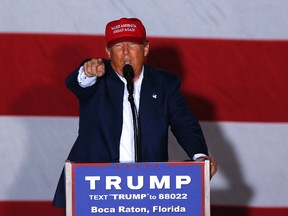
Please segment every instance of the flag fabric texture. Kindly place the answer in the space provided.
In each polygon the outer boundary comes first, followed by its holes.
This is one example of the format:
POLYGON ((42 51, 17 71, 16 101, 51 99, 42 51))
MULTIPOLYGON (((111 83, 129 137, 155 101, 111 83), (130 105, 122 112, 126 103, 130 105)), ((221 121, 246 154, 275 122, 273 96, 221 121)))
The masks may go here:
MULTIPOLYGON (((230 1, 226 0, 215 1, 157 0, 135 1, 131 0, 113 1, 88 0, 84 1, 70 0, 35 1, 31 0, 0 0, 0 67, 1 71, 0 134, 0 214, 4 216, 19 215, 63 215, 62 211, 51 206, 58 179, 69 151, 77 136, 78 124, 78 106, 76 98, 65 88, 64 78, 86 58, 95 57, 107 57, 105 51, 105 25, 112 20, 124 17, 138 17, 145 25, 150 46, 150 51, 147 62, 169 70, 179 76, 182 81, 181 89, 193 113, 198 117, 204 132, 211 155, 215 157, 219 164, 219 171, 211 182, 211 195, 212 215, 224 215, 275 216, 288 215, 288 98, 288 2, 284 0, 230 1)), ((171 134, 169 138, 170 156, 172 161, 188 159, 171 134)))

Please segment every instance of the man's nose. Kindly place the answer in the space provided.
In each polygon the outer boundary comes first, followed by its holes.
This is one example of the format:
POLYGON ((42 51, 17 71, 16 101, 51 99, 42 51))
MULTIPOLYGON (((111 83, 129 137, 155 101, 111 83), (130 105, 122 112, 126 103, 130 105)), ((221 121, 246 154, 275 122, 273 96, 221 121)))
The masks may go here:
POLYGON ((128 54, 129 52, 129 45, 125 43, 123 46, 123 52, 124 54, 128 54))

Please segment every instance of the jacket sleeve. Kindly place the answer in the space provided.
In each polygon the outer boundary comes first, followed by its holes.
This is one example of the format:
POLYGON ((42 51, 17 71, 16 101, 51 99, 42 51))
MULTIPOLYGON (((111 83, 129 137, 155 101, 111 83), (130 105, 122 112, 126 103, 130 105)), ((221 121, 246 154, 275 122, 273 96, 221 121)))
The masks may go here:
POLYGON ((170 92, 168 106, 169 119, 169 123, 171 127, 171 130, 178 142, 182 147, 191 159, 192 159, 194 155, 198 153, 202 153, 208 155, 208 151, 205 140, 203 132, 199 123, 196 117, 192 113, 189 108, 183 96, 180 91, 180 81, 177 77, 170 86, 170 92))

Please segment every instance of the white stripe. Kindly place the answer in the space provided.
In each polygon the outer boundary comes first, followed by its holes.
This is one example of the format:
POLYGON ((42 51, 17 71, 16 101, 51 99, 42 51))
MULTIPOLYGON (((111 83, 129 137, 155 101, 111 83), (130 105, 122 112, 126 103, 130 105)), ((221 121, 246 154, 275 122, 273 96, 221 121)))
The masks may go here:
POLYGON ((0 32, 33 32, 85 34, 104 34, 105 24, 110 21, 122 17, 139 17, 147 27, 148 36, 175 37, 226 38, 259 39, 288 39, 288 0, 256 0, 252 1, 244 0, 206 0, 202 1, 194 0, 190 1, 184 0, 147 0, 143 1, 127 0, 116 1, 114 0, 87 0, 84 2, 77 0, 52 0, 48 1, 26 0, 1 0, 0 13, 0 32))
POLYGON ((222 123, 217 124, 213 123, 207 123, 203 124, 208 143, 212 154, 215 154, 219 162, 220 175, 213 180, 214 191, 217 199, 213 200, 214 203, 222 203, 236 205, 265 206, 288 206, 288 200, 287 196, 288 188, 288 174, 286 165, 288 164, 287 150, 288 130, 288 123, 222 123))
POLYGON ((77 135, 77 118, 31 117, 0 117, 0 135, 1 139, 0 150, 0 156, 1 160, 0 167, 1 184, 0 191, 0 200, 52 200, 59 177, 68 153, 77 135))
MULTIPOLYGON (((288 129, 288 123, 236 123, 222 122, 218 123, 212 122, 201 122, 210 152, 210 154, 216 158, 219 164, 219 171, 216 176, 212 179, 211 186, 211 199, 212 204, 251 206, 288 206, 288 200, 287 196, 288 190, 288 177, 287 166, 288 162, 287 151, 288 129)), ((174 144, 170 152, 186 155, 174 144)), ((181 157, 176 156, 173 160, 181 159, 181 157)), ((175 139, 171 139, 175 144, 175 139)))
MULTIPOLYGON (((286 166, 288 162, 287 154, 288 124, 257 123, 201 122, 211 154, 216 158, 219 164, 219 173, 211 180, 211 199, 212 204, 252 206, 287 206, 288 174, 286 166)), ((40 117, 0 117, 0 135, 1 139, 0 152, 1 156, 0 171, 1 180, 0 195, 0 200, 51 200, 53 196, 60 173, 68 153, 77 136, 78 124, 78 118, 40 117)), ((176 143, 175 139, 172 135, 169 139, 171 161, 188 159, 176 143)))

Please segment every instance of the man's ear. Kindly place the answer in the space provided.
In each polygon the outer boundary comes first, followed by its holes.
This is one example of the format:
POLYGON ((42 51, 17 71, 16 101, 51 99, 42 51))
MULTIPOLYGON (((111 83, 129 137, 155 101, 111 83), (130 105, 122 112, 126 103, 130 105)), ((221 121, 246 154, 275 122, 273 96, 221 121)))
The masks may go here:
POLYGON ((147 43, 144 47, 144 56, 147 57, 149 52, 149 43, 147 43))
POLYGON ((110 60, 111 56, 111 50, 110 49, 106 47, 106 52, 110 60))

